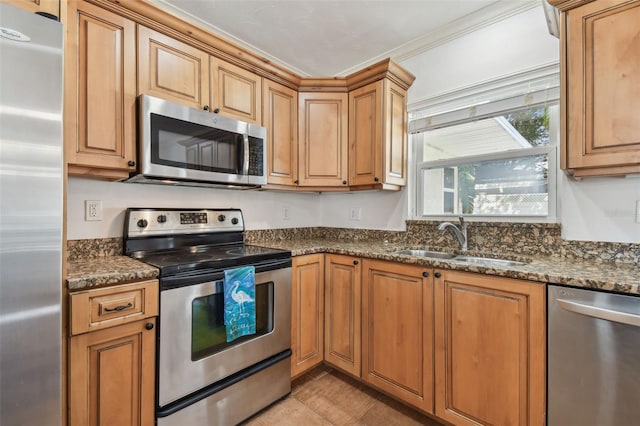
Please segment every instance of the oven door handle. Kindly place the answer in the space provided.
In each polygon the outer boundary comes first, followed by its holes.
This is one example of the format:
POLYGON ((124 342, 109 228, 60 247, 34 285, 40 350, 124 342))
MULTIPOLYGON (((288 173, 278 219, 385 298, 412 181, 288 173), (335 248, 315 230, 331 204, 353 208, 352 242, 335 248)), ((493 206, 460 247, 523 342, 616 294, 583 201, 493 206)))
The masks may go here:
POLYGON ((589 316, 594 318, 640 327, 640 315, 622 312, 604 308, 562 299, 556 299, 560 307, 568 311, 583 315, 589 316))

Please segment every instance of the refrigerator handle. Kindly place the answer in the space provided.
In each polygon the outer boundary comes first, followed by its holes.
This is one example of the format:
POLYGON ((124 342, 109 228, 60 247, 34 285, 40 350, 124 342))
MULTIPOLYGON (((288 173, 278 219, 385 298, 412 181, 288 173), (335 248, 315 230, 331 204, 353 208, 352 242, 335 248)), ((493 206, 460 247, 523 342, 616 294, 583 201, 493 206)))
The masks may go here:
POLYGON ((568 311, 596 318, 629 325, 633 326, 640 327, 640 315, 622 312, 594 306, 567 300, 557 299, 557 301, 560 307, 568 311))

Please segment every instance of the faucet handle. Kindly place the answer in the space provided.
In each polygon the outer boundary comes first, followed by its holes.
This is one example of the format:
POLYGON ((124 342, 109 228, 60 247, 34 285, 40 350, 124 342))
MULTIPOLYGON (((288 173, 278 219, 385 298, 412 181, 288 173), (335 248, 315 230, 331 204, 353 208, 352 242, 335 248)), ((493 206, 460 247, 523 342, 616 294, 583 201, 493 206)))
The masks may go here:
POLYGON ((464 218, 463 216, 459 216, 459 220, 461 229, 465 227, 465 223, 464 218))

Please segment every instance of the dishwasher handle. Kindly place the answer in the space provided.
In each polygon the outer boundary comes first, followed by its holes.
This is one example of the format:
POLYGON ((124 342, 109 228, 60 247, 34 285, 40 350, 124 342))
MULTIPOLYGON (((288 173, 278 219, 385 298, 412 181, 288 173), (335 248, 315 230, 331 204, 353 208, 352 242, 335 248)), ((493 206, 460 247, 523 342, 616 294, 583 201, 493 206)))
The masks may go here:
POLYGON ((629 325, 633 326, 640 327, 640 315, 622 312, 571 301, 562 299, 556 299, 560 307, 568 311, 596 318, 629 325))

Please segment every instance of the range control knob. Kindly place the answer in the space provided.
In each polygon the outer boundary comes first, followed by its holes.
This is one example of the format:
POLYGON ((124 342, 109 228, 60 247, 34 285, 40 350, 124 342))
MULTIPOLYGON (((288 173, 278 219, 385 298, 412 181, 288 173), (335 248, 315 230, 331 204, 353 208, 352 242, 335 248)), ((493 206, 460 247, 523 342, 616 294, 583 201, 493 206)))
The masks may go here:
POLYGON ((222 214, 221 213, 218 217, 218 221, 220 222, 224 222, 226 220, 226 216, 222 214))
POLYGON ((164 223, 168 220, 167 219, 166 215, 159 215, 157 218, 157 222, 160 223, 164 223))
POLYGON ((239 221, 238 218, 235 217, 231 219, 231 223, 234 225, 237 225, 239 221))
POLYGON ((141 228, 143 228, 147 227, 148 223, 149 222, 145 219, 141 219, 137 221, 137 226, 141 228))

